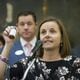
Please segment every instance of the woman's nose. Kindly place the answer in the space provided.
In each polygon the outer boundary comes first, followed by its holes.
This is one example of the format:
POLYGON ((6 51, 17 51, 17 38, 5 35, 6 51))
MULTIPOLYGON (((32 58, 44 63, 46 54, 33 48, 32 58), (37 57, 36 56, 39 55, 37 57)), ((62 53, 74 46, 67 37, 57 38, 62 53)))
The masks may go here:
POLYGON ((46 37, 48 38, 50 35, 48 31, 45 36, 46 37))

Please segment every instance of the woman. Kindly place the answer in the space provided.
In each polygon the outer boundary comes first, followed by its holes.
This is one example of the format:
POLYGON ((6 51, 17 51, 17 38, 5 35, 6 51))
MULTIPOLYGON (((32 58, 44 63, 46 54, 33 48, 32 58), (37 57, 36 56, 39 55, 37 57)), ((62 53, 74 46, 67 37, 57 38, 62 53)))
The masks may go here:
POLYGON ((39 39, 41 40, 43 44, 42 45, 37 56, 37 58, 33 59, 33 61, 30 60, 26 65, 26 60, 22 60, 16 63, 12 66, 10 68, 10 80, 21 80, 19 79, 26 80, 79 80, 80 78, 80 58, 73 57, 70 55, 70 51, 71 49, 69 41, 65 30, 63 25, 60 20, 59 20, 55 18, 50 18, 43 20, 39 27, 38 38, 39 39), (28 69, 27 74, 25 71, 27 67, 27 69, 29 68, 29 71, 28 69), (33 63, 31 66, 32 61, 33 63), (30 68, 28 67, 30 66, 30 68), (24 73, 25 72, 25 75, 24 73))

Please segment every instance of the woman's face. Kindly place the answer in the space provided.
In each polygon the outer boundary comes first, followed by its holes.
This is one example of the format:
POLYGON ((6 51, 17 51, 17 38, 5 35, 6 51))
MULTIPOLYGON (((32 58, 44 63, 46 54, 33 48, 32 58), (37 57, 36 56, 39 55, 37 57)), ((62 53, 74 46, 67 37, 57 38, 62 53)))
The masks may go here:
POLYGON ((46 49, 51 49, 58 48, 59 49, 61 41, 61 35, 60 30, 58 24, 54 21, 51 21, 43 23, 40 29, 40 39, 43 43, 43 48, 46 49))

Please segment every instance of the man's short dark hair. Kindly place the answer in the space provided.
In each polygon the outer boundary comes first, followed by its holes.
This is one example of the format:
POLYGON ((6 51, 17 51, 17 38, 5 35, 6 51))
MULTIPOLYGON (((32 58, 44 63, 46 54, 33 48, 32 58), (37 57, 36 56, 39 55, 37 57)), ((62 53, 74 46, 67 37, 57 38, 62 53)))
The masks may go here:
POLYGON ((18 18, 21 16, 25 16, 32 15, 33 18, 36 24, 36 16, 34 12, 30 11, 24 11, 20 12, 17 16, 17 19, 16 19, 18 23, 18 18))

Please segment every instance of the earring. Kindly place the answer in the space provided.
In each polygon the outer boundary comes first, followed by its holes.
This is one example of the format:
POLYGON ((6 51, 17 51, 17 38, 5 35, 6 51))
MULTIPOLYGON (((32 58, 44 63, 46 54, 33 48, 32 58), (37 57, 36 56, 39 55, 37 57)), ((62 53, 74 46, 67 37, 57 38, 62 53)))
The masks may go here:
POLYGON ((64 46, 63 45, 62 41, 60 44, 60 47, 64 46))

